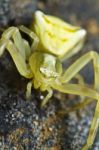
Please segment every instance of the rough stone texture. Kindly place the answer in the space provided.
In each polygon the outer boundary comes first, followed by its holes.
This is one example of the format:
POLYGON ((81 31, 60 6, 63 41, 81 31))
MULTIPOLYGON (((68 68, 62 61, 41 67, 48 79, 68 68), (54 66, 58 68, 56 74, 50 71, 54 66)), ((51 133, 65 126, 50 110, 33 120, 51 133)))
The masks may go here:
POLYGON ((36 4, 37 6, 36 0, 26 0, 22 1, 18 0, 0 0, 0 27, 2 27, 12 25, 17 25, 22 24, 29 25, 32 19, 32 15, 34 11, 35 11, 37 7, 36 4))
MULTIPOLYGON (((67 114, 59 114, 60 109, 67 109, 78 103, 80 100, 77 96, 65 95, 58 92, 54 93, 54 94, 49 103, 42 109, 40 108, 40 104, 43 94, 38 91, 32 90, 32 95, 29 101, 26 101, 25 97, 25 93, 26 85, 28 81, 19 75, 11 58, 6 52, 0 59, 0 150, 62 150, 81 150, 82 145, 86 142, 87 136, 91 122, 95 106, 94 103, 84 109, 74 112, 67 114)), ((61 0, 44 0, 40 1, 32 0, 17 1, 13 0, 0 0, 0 26, 3 27, 11 25, 15 25, 22 24, 29 25, 32 20, 32 13, 37 9, 43 10, 43 11, 51 14, 56 15, 71 23, 75 25, 79 25, 87 29, 88 33, 85 45, 81 52, 67 62, 63 64, 65 68, 67 64, 69 65, 73 62, 80 56, 91 49, 99 51, 99 1, 97 0, 61 0)), ((85 78, 88 83, 92 83, 93 75, 93 70, 90 63, 86 68, 81 71, 85 78)), ((99 133, 98 131, 96 139, 91 150, 99 150, 99 133)))
POLYGON ((10 0, 1 0, 0 3, 0 26, 6 26, 9 22, 9 21, 11 18, 10 19, 11 15, 10 2, 10 0))

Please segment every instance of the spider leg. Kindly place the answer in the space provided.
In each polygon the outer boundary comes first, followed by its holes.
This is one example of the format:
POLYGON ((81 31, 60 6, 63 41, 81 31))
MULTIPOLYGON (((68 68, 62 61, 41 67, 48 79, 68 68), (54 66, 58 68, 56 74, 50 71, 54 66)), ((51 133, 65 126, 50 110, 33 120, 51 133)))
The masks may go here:
MULTIPOLYGON (((62 83, 70 82, 69 81, 73 78, 78 78, 78 82, 82 85, 84 85, 84 81, 83 78, 77 73, 87 64, 92 60, 93 60, 93 63, 95 75, 95 83, 94 85, 95 89, 98 89, 99 77, 98 79, 99 69, 98 70, 99 65, 98 67, 99 61, 99 56, 96 52, 92 51, 87 53, 81 57, 68 68, 65 72, 62 77, 62 81, 61 79, 62 83)), ((84 102, 83 102, 82 106, 80 103, 79 108, 82 108, 85 104, 89 103, 89 99, 88 99, 88 102, 84 102)), ((81 96, 82 101, 83 100, 85 99, 87 101, 87 99, 84 98, 84 96, 81 96)), ((71 108, 74 109, 76 108, 76 106, 73 107, 75 108, 71 108)), ((78 105, 77 107, 78 108, 78 105)))
POLYGON ((6 40, 4 41, 5 40, 1 41, 0 42, 0 50, 1 52, 3 46, 3 52, 5 48, 6 48, 8 52, 9 52, 15 64, 17 69, 21 75, 27 78, 32 78, 33 76, 33 75, 29 67, 26 63, 24 59, 20 53, 18 49, 17 49, 12 41, 4 39, 6 40))
POLYGON ((36 50, 39 40, 39 39, 35 33, 26 27, 22 25, 18 28, 21 30, 21 31, 25 33, 31 37, 33 41, 31 47, 31 51, 36 50))
MULTIPOLYGON (((85 98, 85 96, 80 96, 80 98, 81 102, 77 104, 74 106, 73 106, 67 110, 62 110, 58 113, 63 114, 65 114, 79 109, 84 109, 82 108, 87 107, 85 106, 89 104, 94 101, 92 100, 94 99, 89 98, 85 98)), ((76 74, 74 78, 75 78, 79 81, 77 82, 81 85, 84 85, 85 87, 85 83, 83 78, 80 74, 76 74)))
MULTIPOLYGON (((66 70, 61 78, 61 82, 63 83, 67 83, 68 82, 73 78, 78 78, 79 83, 82 85, 84 85, 84 81, 82 77, 78 75, 78 72, 86 65, 92 60, 93 62, 95 80, 94 87, 97 91, 99 88, 99 83, 98 85, 99 81, 99 77, 98 79, 99 71, 99 56, 96 52, 92 51, 91 51, 87 53, 81 57, 75 62, 66 70)), ((79 105, 79 108, 82 108, 84 104, 83 105, 79 105)), ((84 99, 84 97, 80 97, 83 99, 84 99)), ((86 101, 87 101, 87 99, 85 99, 86 101)), ((86 104, 87 102, 85 102, 85 103, 86 104)))
POLYGON ((25 56, 27 63, 31 54, 31 49, 29 44, 28 41, 27 42, 24 38, 23 40, 25 48, 25 54, 26 58, 25 56))
POLYGON ((99 94, 96 90, 89 88, 88 88, 85 86, 77 84, 71 84, 67 83, 65 84, 61 85, 63 84, 58 85, 60 84, 53 84, 52 88, 53 87, 55 89, 60 91, 60 92, 72 94, 87 96, 87 97, 92 98, 97 100, 97 102, 94 116, 91 126, 90 130, 89 131, 89 135, 87 139, 87 144, 81 149, 84 150, 88 150, 88 148, 90 148, 92 146, 95 136, 96 135, 99 124, 99 94))
POLYGON ((28 46, 26 47, 27 43, 22 38, 18 28, 16 27, 11 27, 4 31, 3 35, 2 33, 2 38, 0 40, 0 57, 4 52, 6 48, 7 50, 10 54, 20 74, 27 78, 31 78, 33 76, 31 71, 27 63, 26 62, 26 58, 25 49, 26 51, 27 47, 29 48, 28 46), (26 44, 24 44, 25 42, 26 44))
MULTIPOLYGON (((70 108, 67 110, 62 110, 58 113, 63 114, 65 114, 76 110, 81 109, 85 107, 87 107, 85 106, 89 104, 94 101, 92 100, 94 99, 89 98, 85 98, 85 96, 80 96, 81 100, 81 102, 77 104, 71 108, 70 108)), ((76 74, 74 78, 76 78, 77 79, 79 84, 82 85, 86 86, 85 85, 85 83, 83 78, 80 74, 76 74)))
MULTIPOLYGON (((80 74, 76 74, 74 78, 77 79, 78 83, 81 85, 85 85, 84 79, 80 74)), ((85 96, 80 96, 80 99, 83 104, 84 99, 85 101, 85 96)), ((74 107, 75 107, 75 106, 74 105, 74 107)))
POLYGON ((45 106, 45 105, 52 96, 53 94, 53 92, 51 88, 50 88, 46 90, 48 91, 48 93, 44 99, 43 100, 41 104, 41 107, 45 106))
POLYGON ((2 38, 0 39, 5 41, 6 39, 8 41, 9 40, 13 40, 14 43, 17 48, 24 59, 26 59, 25 50, 25 48, 24 43, 18 28, 16 27, 10 27, 6 30, 5 30, 3 34, 2 33, 2 38))
POLYGON ((89 88, 89 87, 78 84, 73 84, 69 83, 63 84, 59 84, 53 83, 52 88, 56 90, 58 90, 63 93, 67 93, 76 95, 80 95, 95 99, 96 100, 98 101, 99 95, 99 94, 96 90, 89 88))
POLYGON ((26 97, 28 100, 31 94, 32 85, 33 85, 32 81, 31 81, 27 83, 26 96, 26 97))
POLYGON ((99 57, 98 53, 94 52, 95 51, 91 51, 87 53, 81 57, 68 68, 63 75, 61 79, 61 80, 62 83, 66 83, 70 81, 73 77, 75 77, 76 74, 86 65, 92 60, 93 62, 94 71, 95 77, 95 81, 94 88, 98 90, 99 88, 99 77, 98 79, 99 71, 99 57))
POLYGON ((99 100, 96 105, 95 113, 94 116, 91 126, 87 140, 87 141, 86 145, 81 149, 83 150, 88 150, 88 147, 89 149, 92 145, 96 135, 99 125, 99 100))
MULTIPOLYGON (((99 89, 99 56, 96 52, 92 51, 90 52, 89 52, 80 58, 66 70, 62 78, 62 83, 64 83, 68 82, 83 68, 88 62, 92 60, 93 61, 94 73, 95 78, 94 81, 95 79, 94 83, 95 81, 94 86, 94 88, 98 93, 99 89)), ((89 129, 89 134, 87 140, 87 142, 83 149, 84 150, 88 150, 86 149, 90 148, 94 141, 95 136, 99 125, 99 100, 96 104, 95 114, 94 115, 90 130, 89 129)), ((88 101, 84 103, 83 101, 83 105, 77 106, 77 107, 81 108, 83 106, 87 103, 88 103, 88 101)), ((89 96, 87 95, 85 95, 91 98, 95 98, 90 96, 92 95, 90 94, 92 94, 90 91, 89 96)), ((88 93, 89 92, 84 90, 83 94, 84 94, 84 97, 86 92, 88 93)), ((80 96, 79 90, 78 88, 78 91, 75 87, 75 90, 77 90, 79 94, 80 96)), ((97 97, 97 101, 98 99, 99 97, 97 97)), ((71 94, 73 94, 72 92, 71 94)), ((81 94, 82 96, 82 93, 81 94)))
POLYGON ((15 30, 13 29, 16 27, 11 27, 9 28, 3 32, 2 36, 0 40, 0 56, 3 54, 9 39, 10 39, 12 35, 15 30))

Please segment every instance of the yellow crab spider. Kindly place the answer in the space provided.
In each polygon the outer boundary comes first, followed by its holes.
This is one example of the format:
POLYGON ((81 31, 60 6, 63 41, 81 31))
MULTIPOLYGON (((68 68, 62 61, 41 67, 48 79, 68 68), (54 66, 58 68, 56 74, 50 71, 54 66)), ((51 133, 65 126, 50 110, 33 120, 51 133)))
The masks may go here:
POLYGON ((0 56, 4 53, 5 49, 9 52, 15 64, 17 69, 21 75, 28 79, 30 79, 29 83, 27 85, 27 89, 26 96, 29 97, 31 93, 32 84, 33 85, 35 89, 40 89, 40 91, 48 91, 47 95, 44 99, 41 105, 44 106, 50 98, 52 95, 53 88, 54 89, 64 93, 76 94, 77 95, 86 96, 93 99, 97 100, 97 101, 94 118, 90 129, 89 134, 87 141, 87 143, 82 150, 88 150, 88 148, 90 148, 93 143, 99 123, 99 92, 98 94, 99 86, 99 56, 96 52, 92 51, 91 51, 86 54, 82 56, 75 62, 65 71, 63 71, 62 66, 61 60, 65 55, 65 59, 71 56, 75 53, 79 51, 83 44, 85 37, 86 31, 77 27, 72 26, 59 19, 55 17, 44 15, 42 12, 38 11, 35 14, 35 19, 33 27, 34 32, 27 28, 23 26, 18 27, 20 28, 14 27, 10 27, 6 30, 4 32, 2 35, 0 42, 0 56), (91 60, 93 61, 95 76, 95 80, 94 89, 89 88, 84 84, 80 84, 82 82, 81 79, 79 84, 72 84, 68 82, 73 78, 77 76, 75 75, 91 60), (22 37, 21 32, 23 32, 29 35, 33 41, 31 45, 30 45, 28 41, 22 37))

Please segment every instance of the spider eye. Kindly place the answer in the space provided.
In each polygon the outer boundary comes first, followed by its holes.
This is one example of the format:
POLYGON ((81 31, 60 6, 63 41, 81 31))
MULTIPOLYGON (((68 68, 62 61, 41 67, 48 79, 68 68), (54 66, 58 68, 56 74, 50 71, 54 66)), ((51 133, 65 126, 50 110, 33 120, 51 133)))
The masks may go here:
POLYGON ((46 68, 41 67, 40 70, 40 71, 45 77, 50 78, 55 78, 59 76, 59 74, 58 73, 53 71, 46 68))

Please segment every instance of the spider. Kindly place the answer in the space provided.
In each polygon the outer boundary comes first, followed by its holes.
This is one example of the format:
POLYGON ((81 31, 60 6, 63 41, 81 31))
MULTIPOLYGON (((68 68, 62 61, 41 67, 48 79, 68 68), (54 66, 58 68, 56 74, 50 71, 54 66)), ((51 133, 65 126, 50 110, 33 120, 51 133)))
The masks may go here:
MULTIPOLYGON (((31 94, 31 89, 33 85, 35 89, 39 89, 41 91, 48 91, 48 93, 41 104, 41 107, 45 105, 51 97, 53 93, 53 89, 60 91, 60 92, 74 94, 82 96, 86 96, 97 101, 94 117, 92 122, 87 141, 87 144, 81 150, 88 150, 93 143, 99 123, 99 92, 98 94, 99 86, 99 77, 98 79, 99 71, 99 56, 96 52, 92 51, 87 53, 82 56, 77 60, 65 71, 63 71, 62 65, 61 61, 67 59, 76 53, 80 50, 84 42, 86 31, 79 27, 75 27, 71 25, 56 17, 47 15, 37 10, 34 17, 34 22, 30 29, 24 26, 16 27, 12 26, 4 31, 0 40, 0 57, 4 53, 5 49, 9 52, 15 64, 18 71, 21 75, 29 80, 27 86, 26 95, 27 99, 31 94), (81 69, 91 60, 93 61, 95 75, 95 79, 94 88, 92 89, 88 87, 82 82, 81 78, 78 74, 81 69), (22 36, 21 32, 23 32, 29 36, 32 40, 31 46, 28 41, 24 38, 22 36), (79 81, 77 85, 69 82, 72 78, 78 78, 79 81)), ((80 108, 90 102, 87 101, 87 100, 78 105, 78 108, 80 108)))

